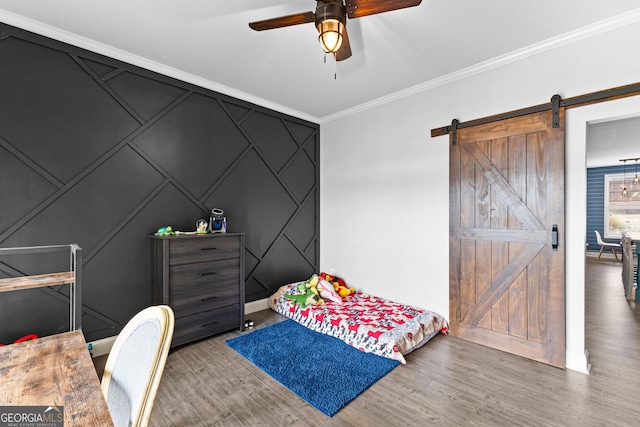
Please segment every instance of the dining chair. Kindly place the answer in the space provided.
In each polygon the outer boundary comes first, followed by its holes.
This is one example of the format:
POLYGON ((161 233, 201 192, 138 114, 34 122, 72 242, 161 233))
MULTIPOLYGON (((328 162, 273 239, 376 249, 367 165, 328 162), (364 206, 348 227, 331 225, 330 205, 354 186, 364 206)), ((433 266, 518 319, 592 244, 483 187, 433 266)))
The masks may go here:
POLYGON ((125 326, 116 339, 107 359, 101 383, 102 390, 115 426, 125 426, 142 427, 148 425, 172 340, 174 328, 174 314, 171 308, 165 305, 150 306, 136 314, 125 326))
POLYGON ((598 230, 594 230, 594 231, 596 235, 597 242, 601 247, 600 252, 599 250, 598 260, 599 260, 605 248, 610 248, 615 257, 616 261, 619 261, 616 251, 616 248, 621 249, 621 244, 617 243, 614 243, 604 242, 598 230))

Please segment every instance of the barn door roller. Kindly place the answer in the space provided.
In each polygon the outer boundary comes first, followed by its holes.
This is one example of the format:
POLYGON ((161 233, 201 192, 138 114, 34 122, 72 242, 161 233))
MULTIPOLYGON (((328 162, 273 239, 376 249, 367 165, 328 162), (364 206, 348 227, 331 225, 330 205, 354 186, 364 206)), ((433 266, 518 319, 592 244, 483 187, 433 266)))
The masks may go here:
POLYGON ((559 128, 560 126, 560 112, 559 114, 561 99, 560 95, 556 94, 551 98, 552 118, 552 127, 555 128, 559 128))
POLYGON ((451 128, 451 135, 452 145, 454 145, 455 146, 457 142, 457 130, 459 122, 457 119, 453 119, 452 121, 451 128))

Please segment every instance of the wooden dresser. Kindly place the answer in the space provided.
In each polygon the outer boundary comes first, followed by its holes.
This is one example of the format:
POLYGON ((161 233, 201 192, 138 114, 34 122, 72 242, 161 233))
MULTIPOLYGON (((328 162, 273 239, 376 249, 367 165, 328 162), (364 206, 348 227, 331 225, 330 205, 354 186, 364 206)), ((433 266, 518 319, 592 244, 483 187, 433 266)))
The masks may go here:
POLYGON ((244 233, 221 233, 217 234, 172 236, 168 237, 151 236, 153 240, 153 299, 155 304, 168 304, 175 312, 175 326, 172 347, 177 346, 235 328, 243 330, 245 289, 244 276, 244 233))

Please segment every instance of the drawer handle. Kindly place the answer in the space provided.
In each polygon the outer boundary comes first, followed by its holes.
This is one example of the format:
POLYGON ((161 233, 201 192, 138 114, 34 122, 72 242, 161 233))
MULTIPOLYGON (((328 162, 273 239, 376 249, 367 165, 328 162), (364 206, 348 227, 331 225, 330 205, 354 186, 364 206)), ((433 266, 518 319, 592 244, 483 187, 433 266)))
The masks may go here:
POLYGON ((204 272, 200 274, 202 275, 200 276, 204 276, 215 275, 218 273, 216 272, 204 272))
POLYGON ((204 251, 215 250, 218 248, 216 247, 209 247, 207 248, 202 248, 199 250, 204 251))
POLYGON ((208 323, 202 324, 201 323, 200 327, 206 327, 214 325, 218 323, 217 321, 213 321, 208 323))
POLYGON ((210 297, 203 298, 202 297, 201 302, 204 302, 216 299, 218 298, 216 296, 212 296, 210 297))

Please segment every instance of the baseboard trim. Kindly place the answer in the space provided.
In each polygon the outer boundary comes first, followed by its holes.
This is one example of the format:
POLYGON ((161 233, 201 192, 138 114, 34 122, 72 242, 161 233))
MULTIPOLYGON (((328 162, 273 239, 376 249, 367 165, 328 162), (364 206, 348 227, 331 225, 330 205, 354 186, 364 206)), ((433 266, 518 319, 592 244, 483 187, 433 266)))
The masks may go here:
POLYGON ((245 304, 245 314, 250 314, 259 311, 264 310, 269 308, 268 303, 268 298, 264 298, 264 299, 254 301, 246 303, 245 304))
POLYGON ((589 374, 591 368, 591 364, 589 362, 589 353, 587 349, 585 349, 584 353, 575 353, 577 352, 566 351, 566 360, 565 367, 568 369, 587 374, 589 374))
POLYGON ((92 357, 94 358, 102 356, 109 354, 117 337, 116 335, 87 343, 91 346, 92 357))
MULTIPOLYGON (((602 261, 603 260, 607 260, 616 261, 615 256, 610 252, 603 252, 601 256, 602 261)), ((585 253, 586 257, 593 258, 598 258, 598 256, 599 252, 595 251, 586 251, 585 253)), ((618 259, 620 263, 621 261, 622 253, 618 253, 618 259)))
MULTIPOLYGON (((90 344, 92 349, 91 353, 94 358, 109 354, 117 336, 113 336, 87 343, 90 344)), ((269 308, 268 303, 268 298, 259 300, 245 303, 245 315, 257 312, 269 308)))

